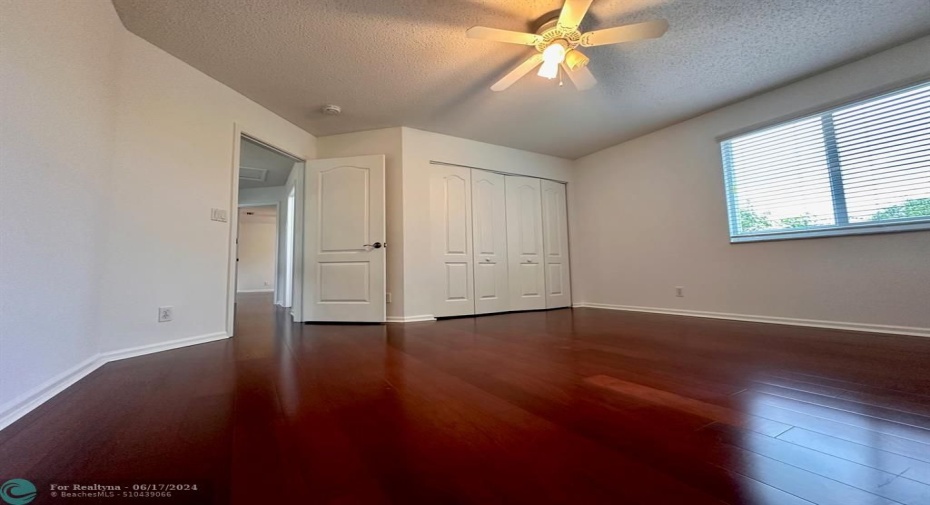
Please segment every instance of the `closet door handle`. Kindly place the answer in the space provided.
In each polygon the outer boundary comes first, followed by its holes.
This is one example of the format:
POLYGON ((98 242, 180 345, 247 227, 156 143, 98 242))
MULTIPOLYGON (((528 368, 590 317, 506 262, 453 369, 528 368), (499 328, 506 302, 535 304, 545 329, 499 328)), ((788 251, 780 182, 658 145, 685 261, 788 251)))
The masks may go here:
POLYGON ((375 249, 379 249, 383 247, 383 244, 380 242, 376 242, 373 244, 364 244, 363 247, 371 247, 375 249))

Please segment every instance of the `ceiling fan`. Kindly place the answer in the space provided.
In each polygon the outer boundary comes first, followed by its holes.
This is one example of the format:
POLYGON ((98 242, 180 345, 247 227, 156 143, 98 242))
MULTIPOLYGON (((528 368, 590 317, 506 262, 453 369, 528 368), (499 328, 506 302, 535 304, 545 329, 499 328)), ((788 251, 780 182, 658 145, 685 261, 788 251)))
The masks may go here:
POLYGON ((579 90, 588 90, 598 82, 587 67, 589 59, 577 48, 598 46, 660 37, 668 30, 668 21, 656 20, 582 33, 578 29, 593 0, 566 0, 559 16, 542 24, 535 34, 518 32, 480 26, 472 27, 466 31, 467 37, 530 46, 534 46, 537 52, 490 87, 494 91, 503 91, 541 64, 538 75, 550 79, 557 77, 560 67, 579 90))

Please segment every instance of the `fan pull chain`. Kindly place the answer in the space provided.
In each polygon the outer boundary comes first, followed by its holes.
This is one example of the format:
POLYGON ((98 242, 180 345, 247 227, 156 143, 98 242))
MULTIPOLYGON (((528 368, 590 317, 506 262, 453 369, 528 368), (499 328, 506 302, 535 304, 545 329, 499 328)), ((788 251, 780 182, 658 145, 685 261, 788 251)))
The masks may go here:
POLYGON ((563 69, 561 65, 560 65, 558 69, 559 81, 558 85, 561 87, 564 85, 563 78, 563 69))

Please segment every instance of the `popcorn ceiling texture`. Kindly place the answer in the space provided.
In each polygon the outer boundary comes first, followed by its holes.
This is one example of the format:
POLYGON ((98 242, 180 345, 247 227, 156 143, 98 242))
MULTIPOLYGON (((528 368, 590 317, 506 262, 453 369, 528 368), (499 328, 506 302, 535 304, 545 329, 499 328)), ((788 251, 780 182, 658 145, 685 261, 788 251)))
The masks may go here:
POLYGON ((774 87, 930 33, 930 0, 596 0, 581 29, 590 30, 658 18, 668 19, 672 27, 662 39, 586 49, 599 85, 591 91, 577 92, 567 80, 564 87, 531 74, 506 91, 494 94, 487 87, 532 53, 532 48, 466 39, 465 30, 474 24, 529 32, 536 19, 561 7, 561 0, 262 0, 113 0, 126 28, 317 136, 394 126, 405 126, 573 159, 774 87), (322 116, 318 109, 327 102, 342 105, 344 113, 337 117, 322 116))

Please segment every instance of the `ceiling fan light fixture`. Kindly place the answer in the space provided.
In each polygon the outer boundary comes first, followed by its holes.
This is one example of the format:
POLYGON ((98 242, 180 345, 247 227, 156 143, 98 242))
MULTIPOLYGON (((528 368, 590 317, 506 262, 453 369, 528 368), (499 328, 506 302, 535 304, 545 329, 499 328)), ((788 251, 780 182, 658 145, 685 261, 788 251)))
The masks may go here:
POLYGON ((553 80, 564 72, 580 92, 596 86, 597 80, 588 68, 589 58, 579 51, 578 47, 590 47, 617 44, 661 37, 669 28, 667 20, 660 19, 601 29, 584 33, 580 32, 580 26, 594 0, 565 0, 557 18, 549 16, 536 29, 536 34, 479 26, 470 27, 466 32, 466 37, 534 47, 535 52, 492 85, 491 90, 497 92, 505 90, 539 66, 538 75, 553 80))
POLYGON ((543 59, 543 63, 538 73, 539 76, 549 79, 555 78, 558 74, 559 66, 566 59, 566 54, 567 44, 561 40, 556 40, 546 47, 542 54, 543 59))
POLYGON ((572 50, 567 53, 565 59, 565 63, 570 70, 575 70, 584 67, 589 63, 590 59, 585 55, 577 50, 572 50))

